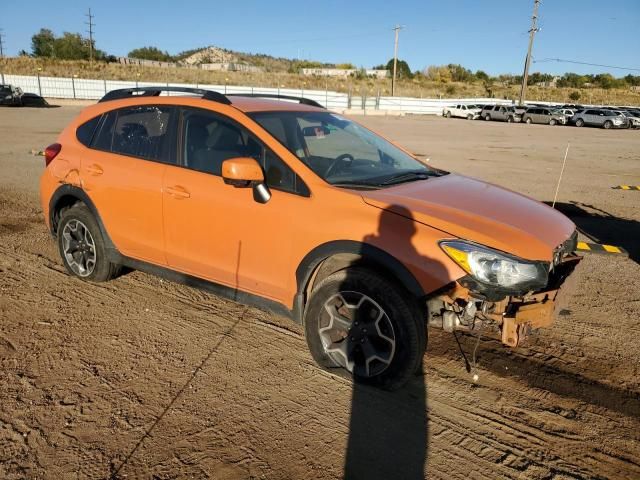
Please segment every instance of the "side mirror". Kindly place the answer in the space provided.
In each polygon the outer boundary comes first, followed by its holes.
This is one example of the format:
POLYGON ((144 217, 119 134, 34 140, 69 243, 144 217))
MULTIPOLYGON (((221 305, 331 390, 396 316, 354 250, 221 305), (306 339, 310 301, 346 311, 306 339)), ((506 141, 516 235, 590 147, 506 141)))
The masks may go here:
POLYGON ((265 203, 269 201, 271 197, 270 191, 264 180, 264 175, 261 167, 255 159, 248 157, 239 157, 225 160, 222 164, 222 175, 224 182, 237 188, 243 188, 252 187, 254 200, 259 203, 265 203))

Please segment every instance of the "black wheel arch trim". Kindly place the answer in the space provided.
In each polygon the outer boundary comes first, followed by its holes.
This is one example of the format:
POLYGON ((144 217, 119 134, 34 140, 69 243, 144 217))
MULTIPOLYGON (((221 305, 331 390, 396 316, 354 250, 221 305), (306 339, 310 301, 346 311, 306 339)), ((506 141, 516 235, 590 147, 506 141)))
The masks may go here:
POLYGON ((308 284, 316 268, 326 259, 337 254, 356 254, 361 256, 365 259, 369 259, 396 277, 406 290, 417 298, 425 297, 425 292, 413 274, 395 257, 379 248, 367 243, 349 240, 338 240, 328 242, 317 246, 306 255, 296 269, 297 292, 293 304, 293 316, 296 321, 302 323, 305 301, 305 292, 308 284))
POLYGON ((69 196, 74 197, 86 205, 89 209, 97 222, 104 240, 109 256, 114 258, 119 255, 117 250, 111 239, 93 202, 86 192, 82 188, 69 184, 64 184, 56 189, 49 202, 49 223, 52 235, 56 236, 56 220, 55 216, 58 204, 62 198, 69 196))

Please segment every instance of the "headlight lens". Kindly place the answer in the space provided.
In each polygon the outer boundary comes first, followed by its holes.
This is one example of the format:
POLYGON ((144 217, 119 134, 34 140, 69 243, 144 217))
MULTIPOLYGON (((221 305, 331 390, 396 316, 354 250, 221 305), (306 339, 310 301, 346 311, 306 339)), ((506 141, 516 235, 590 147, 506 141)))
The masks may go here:
POLYGON ((504 289, 524 290, 541 288, 546 285, 549 271, 549 264, 544 262, 533 262, 517 258, 490 248, 459 240, 452 240, 440 242, 441 248, 463 269, 479 282, 504 289))

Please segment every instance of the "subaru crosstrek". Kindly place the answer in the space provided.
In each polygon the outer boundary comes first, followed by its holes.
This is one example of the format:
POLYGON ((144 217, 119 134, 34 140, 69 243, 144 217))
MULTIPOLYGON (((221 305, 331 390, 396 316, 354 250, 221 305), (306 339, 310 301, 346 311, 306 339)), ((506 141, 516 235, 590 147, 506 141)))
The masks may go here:
POLYGON ((57 241, 62 261, 70 274, 93 283, 114 278, 123 266, 157 274, 243 302, 288 315, 303 325, 312 357, 324 368, 344 368, 355 380, 388 389, 398 388, 422 365, 427 325, 458 331, 475 332, 488 324, 505 345, 517 347, 531 329, 552 324, 563 284, 577 264, 575 224, 552 208, 512 191, 471 178, 430 167, 400 147, 355 122, 306 99, 235 96, 197 89, 172 89, 173 95, 159 95, 167 89, 149 88, 115 90, 81 112, 45 152, 46 168, 41 179, 41 196, 46 222, 57 241))

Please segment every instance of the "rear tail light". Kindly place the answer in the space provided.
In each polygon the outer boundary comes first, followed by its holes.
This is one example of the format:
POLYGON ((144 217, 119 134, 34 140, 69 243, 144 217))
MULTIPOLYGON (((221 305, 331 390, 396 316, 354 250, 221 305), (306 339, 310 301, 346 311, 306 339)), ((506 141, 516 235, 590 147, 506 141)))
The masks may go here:
POLYGON ((47 167, 60 152, 62 147, 60 143, 55 143, 50 145, 44 150, 45 164, 47 167))

